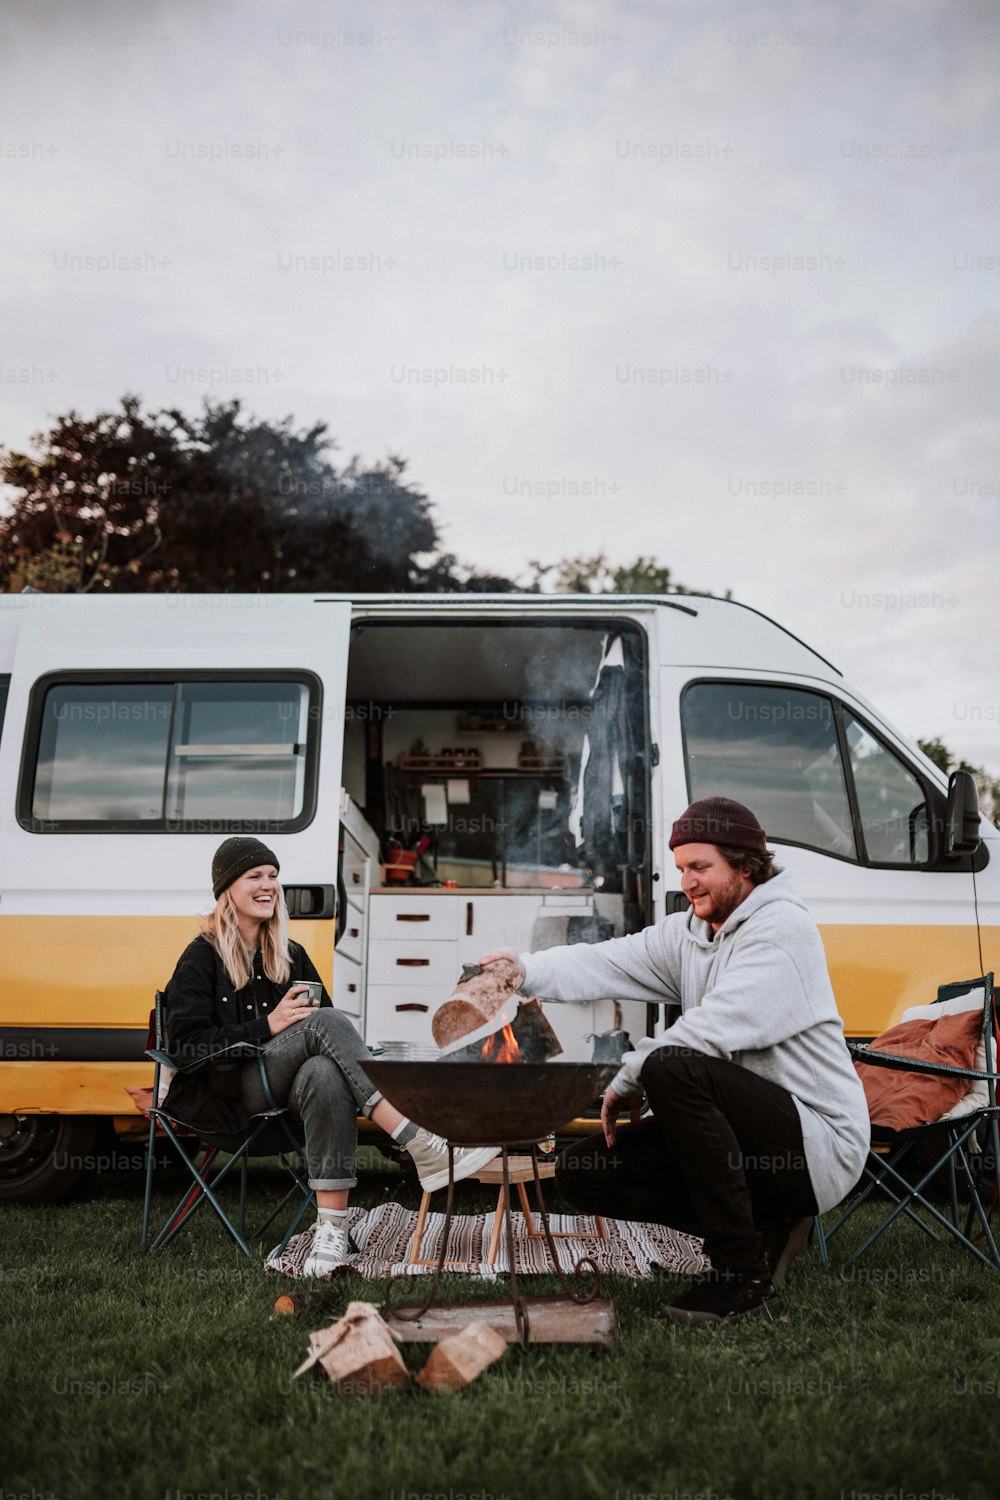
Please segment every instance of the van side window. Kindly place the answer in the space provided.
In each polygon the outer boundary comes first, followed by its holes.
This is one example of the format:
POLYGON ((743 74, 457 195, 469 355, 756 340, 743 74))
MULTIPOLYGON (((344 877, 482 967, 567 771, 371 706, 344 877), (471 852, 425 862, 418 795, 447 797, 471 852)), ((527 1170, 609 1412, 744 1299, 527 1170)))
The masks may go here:
POLYGON ((917 779, 892 752, 871 734, 848 710, 844 708, 843 719, 867 857, 871 862, 910 865, 925 863, 929 856, 928 811, 923 791, 917 779))
POLYGON ((728 795, 753 809, 769 837, 856 859, 857 854, 844 771, 832 704, 826 696, 797 688, 741 682, 691 684, 682 694, 681 713, 691 800, 713 795, 728 795))
POLYGON ((244 680, 144 681, 64 681, 48 686, 42 706, 30 817, 47 831, 135 826, 150 830, 211 820, 214 828, 238 820, 252 824, 292 821, 303 811, 309 688, 304 682, 244 680))
POLYGON ((0 737, 2 737, 2 733, 9 690, 9 686, 10 680, 9 676, 0 676, 0 737))

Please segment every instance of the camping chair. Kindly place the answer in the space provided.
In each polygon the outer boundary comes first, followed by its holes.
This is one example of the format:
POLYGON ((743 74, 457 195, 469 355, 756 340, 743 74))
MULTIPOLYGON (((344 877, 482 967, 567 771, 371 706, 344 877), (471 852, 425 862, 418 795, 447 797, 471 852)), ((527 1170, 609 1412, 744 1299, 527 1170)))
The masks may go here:
POLYGON ((244 1255, 251 1256, 246 1234, 247 1167, 251 1156, 276 1156, 294 1181, 285 1196, 251 1238, 261 1238, 297 1192, 303 1197, 277 1252, 281 1254, 309 1207, 315 1203, 315 1196, 305 1180, 301 1164, 302 1142, 289 1125, 288 1111, 275 1105, 261 1054, 256 1054, 265 1096, 270 1106, 266 1112, 252 1117, 245 1131, 233 1134, 199 1132, 168 1114, 161 1105, 161 1084, 165 1083, 163 1070, 172 1070, 171 1059, 164 1049, 163 994, 157 990, 150 1018, 150 1034, 154 1043, 145 1053, 154 1062, 154 1081, 149 1116, 149 1129, 141 1249, 155 1252, 164 1248, 207 1201, 244 1255), (157 1129, 167 1137, 193 1180, 153 1241, 149 1244, 150 1219, 157 1129), (234 1167, 240 1168, 239 1224, 233 1224, 218 1196, 219 1189, 234 1167), (200 1165, 195 1161, 200 1149, 204 1152, 200 1165), (220 1167, 215 1160, 222 1155, 225 1159, 220 1167), (294 1165, 289 1152, 298 1160, 294 1165))
MULTIPOLYGON (((977 979, 940 986, 935 1003, 947 1008, 942 1014, 982 1007, 982 1037, 986 1066, 964 1068, 872 1050, 871 1044, 847 1044, 855 1061, 901 1071, 962 1078, 986 1086, 962 1113, 899 1131, 873 1124, 871 1145, 862 1178, 865 1186, 828 1229, 817 1220, 821 1253, 825 1257, 826 1244, 865 1202, 879 1192, 894 1205, 849 1259, 855 1262, 897 1218, 904 1214, 937 1242, 942 1238, 934 1226, 944 1229, 986 1266, 1000 1270, 1000 1257, 989 1220, 996 1201, 996 1174, 1000 1153, 997 1094, 996 1009, 992 972, 977 979), (919 1171, 919 1180, 914 1184, 899 1169, 915 1148, 926 1142, 933 1146, 934 1164, 919 1171), (926 1188, 943 1168, 947 1169, 950 1194, 950 1218, 925 1197, 926 1188), (958 1168, 969 1191, 964 1224, 959 1223, 958 1168), (985 1179, 991 1164, 995 1182, 988 1189, 985 1179), (980 1226, 974 1240, 972 1236, 976 1220, 980 1226), (983 1197, 993 1200, 987 1210, 983 1197)), ((905 1012, 902 1020, 912 1019, 912 1012, 905 1012)))

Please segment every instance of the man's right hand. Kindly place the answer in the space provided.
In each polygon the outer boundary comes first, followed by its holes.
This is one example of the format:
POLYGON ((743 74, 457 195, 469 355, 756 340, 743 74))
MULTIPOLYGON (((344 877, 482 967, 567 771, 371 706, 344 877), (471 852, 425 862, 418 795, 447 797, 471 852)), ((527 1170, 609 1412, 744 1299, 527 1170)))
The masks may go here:
POLYGON ((501 961, 508 961, 514 965, 516 984, 515 988, 520 989, 525 980, 526 974, 524 967, 520 962, 517 951, 513 949, 501 949, 489 951, 477 960, 481 966, 486 967, 493 963, 501 961))
POLYGON ((603 1097, 601 1113, 601 1122, 606 1143, 609 1148, 614 1146, 616 1139, 616 1126, 619 1113, 625 1104, 629 1104, 630 1114, 630 1122, 634 1125, 639 1124, 642 1101, 641 1096, 624 1097, 618 1094, 609 1086, 603 1097))

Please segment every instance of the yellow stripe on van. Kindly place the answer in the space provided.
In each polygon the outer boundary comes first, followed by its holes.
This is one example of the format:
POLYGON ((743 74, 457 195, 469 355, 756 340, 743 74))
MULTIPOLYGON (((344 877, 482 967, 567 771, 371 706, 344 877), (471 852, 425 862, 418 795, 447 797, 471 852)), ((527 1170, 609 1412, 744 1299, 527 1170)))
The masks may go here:
MULTIPOLYGON (((199 934, 199 922, 193 917, 125 917, 20 915, 0 917, 0 1026, 119 1027, 146 1028, 156 989, 164 989, 184 948, 199 934)), ((334 922, 290 922, 289 934, 305 947, 329 989, 333 960, 334 922)))
MULTIPOLYGON (((165 985, 182 950, 198 931, 192 918, 15 916, 0 918, 0 1026, 146 1028, 155 988, 165 985)), ((838 1004, 848 1035, 874 1036, 895 1022, 909 1005, 933 1001, 938 985, 982 972, 975 928, 967 926, 884 926, 826 925, 821 930, 838 1004)), ((0 1115, 18 1111, 127 1116, 130 1106, 123 1088, 150 1086, 153 1068, 147 1063, 49 1061, 20 1054, 22 1060, 0 1059, 0 1115)), ((333 972, 334 923, 299 923, 290 928, 325 978, 333 972)), ((983 929, 983 964, 1000 972, 1000 927, 983 929)))
MULTIPOLYGON (((907 1007, 934 1002, 939 984, 975 977, 982 972, 976 928, 970 925, 830 925, 820 927, 838 1008, 849 1036, 874 1037, 898 1021, 907 1007)), ((983 953, 986 970, 991 967, 989 951, 998 956, 1000 929, 983 929, 983 953)))

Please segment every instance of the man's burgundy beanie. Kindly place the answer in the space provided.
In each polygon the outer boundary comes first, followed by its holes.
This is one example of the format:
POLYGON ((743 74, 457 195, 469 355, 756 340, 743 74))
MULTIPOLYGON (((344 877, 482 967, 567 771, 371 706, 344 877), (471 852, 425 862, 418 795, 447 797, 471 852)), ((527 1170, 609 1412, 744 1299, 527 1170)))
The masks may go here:
POLYGON ((669 846, 671 850, 680 845, 690 843, 705 843, 748 851, 762 856, 766 854, 766 838, 764 830, 751 810, 737 801, 722 796, 715 796, 693 802, 673 825, 669 846))

